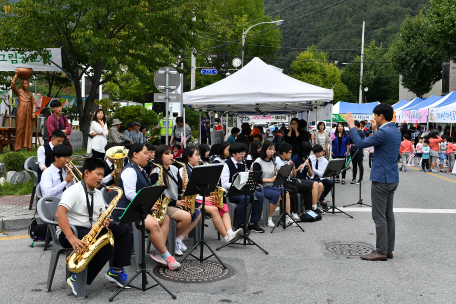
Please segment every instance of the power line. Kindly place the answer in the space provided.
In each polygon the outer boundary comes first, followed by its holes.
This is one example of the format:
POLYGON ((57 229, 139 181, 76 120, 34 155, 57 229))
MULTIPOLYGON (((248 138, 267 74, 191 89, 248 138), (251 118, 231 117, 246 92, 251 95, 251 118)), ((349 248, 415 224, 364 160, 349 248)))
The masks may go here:
MULTIPOLYGON (((301 18, 310 16, 317 13, 328 9, 350 0, 341 0, 339 1, 334 3, 323 7, 306 14, 296 17, 287 21, 284 21, 281 26, 288 23, 292 22, 301 18)), ((242 38, 240 38, 230 41, 229 41, 223 44, 208 48, 209 49, 205 49, 208 50, 224 46, 228 44, 230 44, 238 42, 242 40, 242 38)), ((259 32, 255 33, 245 37, 246 38, 252 37, 260 34, 267 31, 278 28, 280 26, 274 26, 269 28, 268 28, 259 32)))
POLYGON ((277 10, 271 13, 266 14, 263 16, 254 20, 250 21, 243 25, 232 28, 230 28, 219 33, 215 33, 200 37, 208 37, 225 32, 234 30, 235 29, 243 27, 246 27, 247 25, 264 18, 267 17, 273 17, 272 15, 278 12, 288 8, 297 4, 304 1, 305 0, 301 0, 294 3, 277 10))
MULTIPOLYGON (((353 63, 361 63, 361 61, 355 61, 335 60, 310 60, 282 58, 263 57, 253 56, 245 56, 245 58, 253 58, 257 57, 261 59, 274 60, 286 61, 307 62, 325 62, 332 63, 338 61, 336 62, 353 63)), ((199 54, 212 55, 220 56, 233 57, 238 57, 238 55, 235 55, 223 53, 216 53, 210 52, 212 53, 206 52, 199 52, 199 54)), ((387 61, 363 61, 363 63, 386 63, 390 64, 393 62, 387 61)))

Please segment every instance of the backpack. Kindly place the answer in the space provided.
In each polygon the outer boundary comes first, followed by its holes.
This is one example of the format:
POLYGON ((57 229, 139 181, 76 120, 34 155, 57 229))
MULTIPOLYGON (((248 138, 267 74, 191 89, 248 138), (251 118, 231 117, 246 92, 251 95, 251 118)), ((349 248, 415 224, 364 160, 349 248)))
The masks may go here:
POLYGON ((322 215, 320 214, 318 214, 313 211, 308 211, 299 216, 302 222, 313 222, 318 221, 322 219, 322 215))
POLYGON ((31 239, 32 239, 32 244, 29 246, 33 248, 36 241, 45 241, 48 229, 48 227, 47 223, 42 224, 38 224, 35 217, 36 213, 35 214, 30 224, 28 229, 28 233, 31 239))

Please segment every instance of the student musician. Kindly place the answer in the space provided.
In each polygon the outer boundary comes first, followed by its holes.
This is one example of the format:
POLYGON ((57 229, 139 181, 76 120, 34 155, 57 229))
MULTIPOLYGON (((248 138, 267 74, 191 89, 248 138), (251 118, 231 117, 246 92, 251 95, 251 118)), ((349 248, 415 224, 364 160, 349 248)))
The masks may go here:
MULTIPOLYGON (((244 144, 237 142, 230 145, 229 152, 231 157, 226 160, 221 176, 221 186, 227 190, 229 190, 233 181, 233 176, 239 172, 246 172, 246 165, 243 159, 245 155, 246 149, 244 144)), ((262 209, 264 196, 260 191, 256 191, 254 196, 253 194, 247 196, 248 203, 253 202, 252 213, 247 229, 254 232, 260 233, 264 233, 264 229, 258 226, 258 221, 260 217, 262 209), (253 200, 255 196, 256 200, 253 200)), ((240 228, 245 229, 244 225, 245 213, 245 198, 243 194, 238 196, 231 196, 229 199, 231 203, 239 204, 237 210, 236 231, 240 228)))
POLYGON ((50 141, 42 146, 39 147, 37 151, 38 165, 37 173, 40 181, 41 179, 42 172, 48 168, 54 161, 54 159, 52 156, 52 151, 54 147, 62 144, 66 135, 60 130, 55 130, 53 133, 50 141))
MULTIPOLYGON (((147 149, 142 143, 135 143, 130 147, 128 155, 130 161, 124 168, 119 178, 118 185, 123 191, 123 195, 118 203, 118 207, 126 208, 136 195, 140 189, 153 185, 149 179, 143 168, 146 166, 149 158, 147 149)), ((151 242, 158 252, 154 252, 150 257, 157 262, 164 265, 173 271, 181 266, 168 251, 166 247, 166 241, 168 236, 169 226, 169 218, 167 215, 161 224, 149 213, 145 220, 145 227, 150 233, 151 242)), ((113 211, 113 218, 117 219, 122 215, 123 211, 113 211)), ((158 210, 159 206, 158 200, 150 211, 158 210)), ((138 228, 142 223, 139 221, 136 224, 138 228)))
MULTIPOLYGON (((81 240, 84 236, 90 232, 92 225, 96 223, 100 216, 105 210, 105 204, 100 190, 97 189, 104 176, 104 164, 102 160, 94 158, 87 158, 83 164, 83 171, 84 177, 82 181, 69 188, 63 195, 56 212, 56 216, 60 230, 58 232, 60 244, 66 248, 72 248, 77 253, 83 251, 87 248, 87 244, 81 240), (71 229, 70 225, 75 225, 78 235, 77 238, 71 229)), ((105 273, 105 278, 121 287, 127 283, 128 278, 124 270, 124 266, 129 266, 131 257, 130 228, 128 225, 119 225, 114 223, 112 219, 108 219, 103 223, 104 228, 100 231, 100 235, 106 234, 110 229, 113 234, 115 246, 107 245, 102 247, 96 254, 90 262, 87 269, 87 284, 90 285, 107 262, 113 257, 112 267, 105 273)), ((77 297, 76 284, 76 275, 74 272, 67 280, 69 286, 77 297)), ((68 149, 70 149, 66 146, 61 146, 68 149)))
POLYGON ((315 145, 311 148, 314 154, 310 156, 308 161, 311 167, 308 170, 309 175, 313 180, 318 181, 322 183, 324 187, 323 193, 321 195, 319 200, 322 205, 326 205, 325 198, 331 190, 333 186, 333 182, 329 179, 323 178, 323 175, 329 162, 324 156, 323 147, 320 145, 315 145))
MULTIPOLYGON (((214 205, 214 197, 210 196, 205 198, 205 208, 207 214, 211 215, 214 225, 220 234, 227 243, 243 234, 243 229, 241 228, 233 232, 231 224, 231 220, 227 204, 223 204, 223 208, 220 208, 214 205)), ((199 149, 194 146, 191 146, 184 149, 183 160, 186 165, 186 171, 188 179, 190 179, 192 172, 195 167, 200 165, 200 153, 199 149)), ((202 197, 197 195, 196 202, 202 205, 202 197)), ((183 168, 180 168, 179 171, 180 177, 183 178, 183 168)))
MULTIPOLYGON (((291 162, 292 161, 296 169, 291 173, 291 177, 299 179, 301 182, 301 184, 306 184, 312 186, 312 202, 310 206, 313 211, 319 212, 317 208, 317 204, 323 192, 324 188, 323 184, 320 182, 315 180, 311 180, 309 175, 312 170, 309 164, 308 159, 312 150, 312 146, 307 142, 302 142, 299 148, 299 153, 291 158, 291 162)), ((329 208, 324 200, 321 207, 326 211, 329 208)), ((311 210, 308 209, 309 205, 305 205, 306 210, 311 210)), ((294 182, 293 185, 300 184, 294 182)), ((306 204, 306 200, 303 202, 306 204)))
POLYGON ((153 185, 158 182, 160 168, 156 164, 163 166, 163 182, 167 187, 163 193, 172 200, 171 201, 168 206, 168 213, 169 217, 177 222, 176 239, 176 255, 183 255, 187 248, 183 241, 185 237, 197 224, 201 217, 201 213, 200 210, 196 209, 193 215, 181 208, 185 206, 185 201, 180 198, 182 186, 182 180, 179 174, 177 167, 173 165, 173 154, 170 146, 163 145, 159 145, 156 150, 154 162, 150 178, 153 185))
MULTIPOLYGON (((294 182, 289 178, 286 188, 290 191, 290 202, 291 216, 295 221, 299 221, 300 219, 297 211, 298 193, 300 193, 303 195, 305 210, 311 210, 312 194, 312 185, 305 183, 294 182)), ((292 165, 292 170, 289 177, 296 176, 296 169, 293 164, 291 160, 292 150, 292 146, 287 143, 283 143, 279 148, 279 155, 276 159, 277 167, 278 171, 283 166, 288 164, 292 165)))
MULTIPOLYGON (((273 186, 277 173, 277 167, 275 159, 275 145, 270 141, 265 141, 260 152, 260 157, 255 160, 252 165, 252 171, 262 171, 262 175, 259 183, 262 184, 263 188, 264 197, 268 199, 270 203, 269 208, 268 227, 272 228, 276 226, 272 220, 272 215, 276 208, 278 203, 282 200, 281 193, 281 189, 277 187, 273 186)), ((290 213, 290 202, 289 193, 287 192, 285 196, 286 199, 285 208, 288 213, 290 213)), ((286 220, 286 225, 296 225, 287 215, 286 220)))
POLYGON ((218 163, 225 163, 227 159, 228 159, 230 155, 229 151, 230 143, 226 141, 222 143, 219 148, 217 157, 211 162, 215 164, 218 163))
MULTIPOLYGON (((105 166, 104 177, 102 183, 106 185, 114 185, 114 177, 115 173, 114 166, 115 160, 111 158, 107 157, 104 161, 105 166)), ((113 147, 118 146, 120 145, 117 143, 109 143, 105 146, 104 150, 106 151, 113 147)), ((117 168, 117 171, 120 175, 121 170, 117 168)))
POLYGON ((72 154, 72 150, 68 146, 64 145, 60 145, 55 147, 52 151, 52 155, 54 162, 43 172, 40 183, 41 191, 43 197, 48 196, 53 196, 59 198, 61 198, 64 191, 72 185, 74 177, 71 171, 67 171, 66 165, 70 162, 70 158, 72 154))

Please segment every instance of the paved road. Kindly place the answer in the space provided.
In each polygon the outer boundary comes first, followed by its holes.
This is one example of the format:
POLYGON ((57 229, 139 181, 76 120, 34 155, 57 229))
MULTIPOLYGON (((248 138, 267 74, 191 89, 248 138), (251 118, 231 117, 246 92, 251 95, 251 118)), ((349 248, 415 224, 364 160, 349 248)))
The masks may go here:
MULTIPOLYGON (((188 284, 163 282, 179 296, 174 302, 163 290, 155 288, 145 293, 129 290, 114 300, 119 303, 217 303, 444 303, 453 303, 456 278, 453 268, 456 260, 452 255, 456 248, 454 241, 455 204, 453 198, 455 194, 456 178, 448 173, 426 174, 410 168, 409 172, 400 172, 400 184, 395 197, 395 206, 405 212, 396 212, 397 231, 395 257, 387 262, 366 262, 359 259, 331 254, 324 249, 332 242, 360 242, 373 246, 375 242, 375 231, 370 212, 345 210, 354 216, 353 220, 342 214, 326 214, 321 222, 302 224, 307 232, 303 233, 295 228, 251 236, 271 253, 267 255, 254 248, 228 248, 220 252, 220 257, 236 269, 236 275, 226 280, 209 284, 188 284), (425 209, 430 213, 417 212, 416 208, 425 209), (444 209, 445 213, 436 213, 436 209, 444 209)), ((42 252, 42 243, 29 249, 30 239, 11 240, 0 240, 0 253, 2 257, 0 268, 3 278, 0 288, 1 297, 11 303, 48 303, 77 302, 65 281, 64 261, 62 257, 55 276, 52 292, 44 292, 51 251, 42 252)), ((118 289, 100 275, 90 287, 88 303, 107 302, 107 298, 118 289)), ((358 202, 358 186, 337 184, 337 206, 358 202)), ((209 244, 215 247, 219 244, 211 223, 208 233, 209 244)), ((365 182, 362 193, 365 203, 370 204, 370 182, 365 182)), ((9 235, 24 235, 27 231, 13 231, 9 235)), ((147 265, 150 269, 156 265, 148 258, 147 265)), ((368 168, 365 177, 369 176, 368 168)))

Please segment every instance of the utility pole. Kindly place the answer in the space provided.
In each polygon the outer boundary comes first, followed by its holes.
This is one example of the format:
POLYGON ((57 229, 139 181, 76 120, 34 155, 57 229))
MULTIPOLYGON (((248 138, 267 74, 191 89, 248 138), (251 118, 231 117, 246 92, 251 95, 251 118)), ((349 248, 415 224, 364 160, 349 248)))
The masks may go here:
MULTIPOLYGON (((191 58, 191 86, 190 90, 193 91, 196 85, 196 58, 194 55, 193 51, 192 49, 191 58)), ((192 19, 195 23, 196 20, 196 17, 192 17, 194 18, 192 19)))
POLYGON ((359 97, 359 103, 361 104, 363 101, 363 90, 362 86, 363 80, 363 71, 364 53, 364 41, 365 25, 365 21, 363 21, 362 38, 361 58, 360 77, 359 97))

